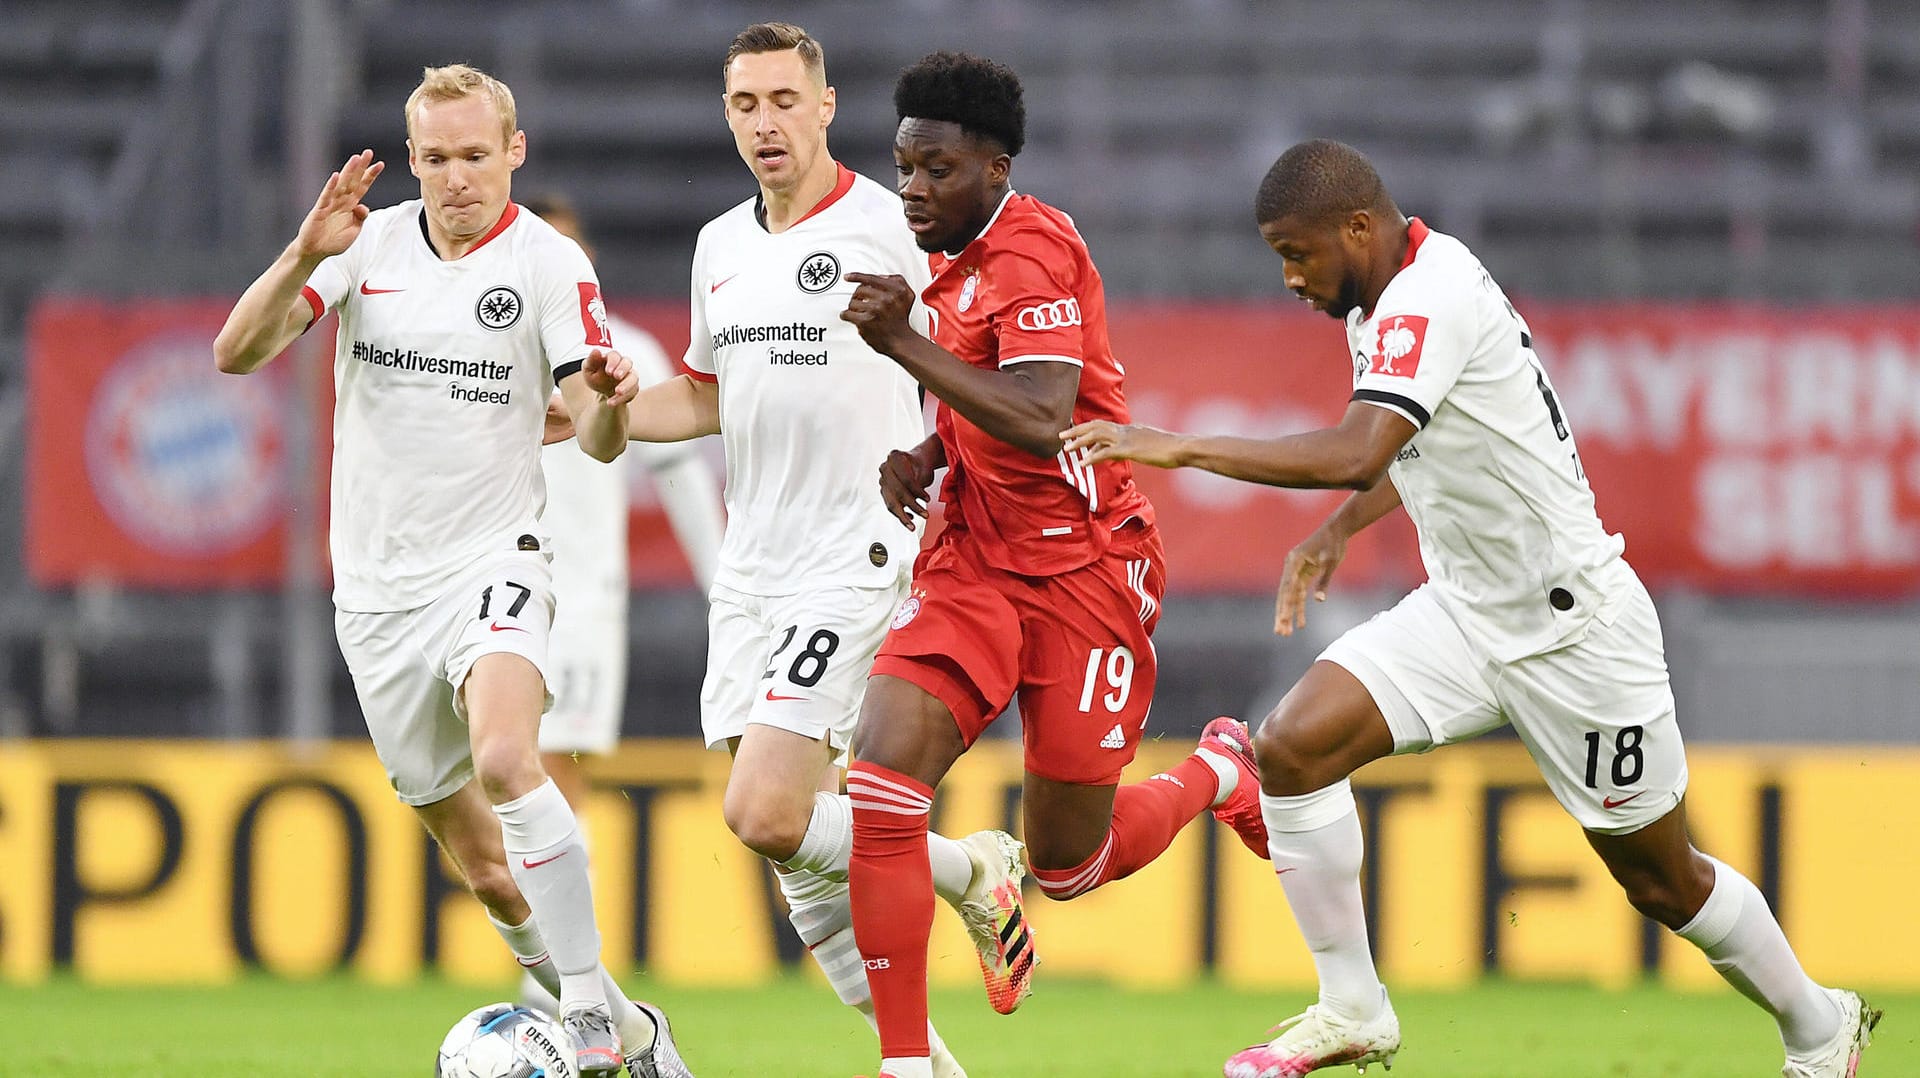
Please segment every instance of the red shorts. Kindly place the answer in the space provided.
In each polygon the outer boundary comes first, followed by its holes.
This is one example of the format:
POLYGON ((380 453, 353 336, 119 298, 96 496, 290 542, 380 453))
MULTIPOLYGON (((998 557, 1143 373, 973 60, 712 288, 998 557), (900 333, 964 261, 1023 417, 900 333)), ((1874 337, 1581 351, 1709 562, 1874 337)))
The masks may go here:
POLYGON ((1116 534, 1108 554, 1088 566, 1052 577, 1026 577, 987 565, 967 540, 937 542, 916 567, 911 595, 898 610, 872 670, 917 684, 948 707, 969 747, 1018 693, 1028 772, 1056 781, 1095 785, 1117 784, 1122 768, 1133 759, 1151 704, 1158 670, 1150 635, 1158 619, 1165 580, 1163 549, 1156 530, 1133 522, 1116 534))

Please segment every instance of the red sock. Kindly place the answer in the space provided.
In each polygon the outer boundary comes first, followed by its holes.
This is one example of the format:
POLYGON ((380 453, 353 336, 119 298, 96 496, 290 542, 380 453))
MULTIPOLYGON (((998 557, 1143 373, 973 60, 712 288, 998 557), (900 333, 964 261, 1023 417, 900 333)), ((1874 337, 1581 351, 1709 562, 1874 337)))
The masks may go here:
POLYGON ((927 839, 933 790, 910 777, 868 762, 857 762, 848 770, 847 785, 852 802, 853 844, 848 876, 855 936, 866 967, 883 1058, 929 1058, 927 965, 935 902, 927 839))
POLYGON ((1218 790, 1219 778, 1205 761, 1192 757, 1171 769, 1145 781, 1121 786, 1116 792, 1110 829, 1103 845, 1082 864, 1063 870, 1032 869, 1034 875, 1045 895, 1061 900, 1072 898, 1138 871, 1166 850, 1183 826, 1207 810, 1218 790))

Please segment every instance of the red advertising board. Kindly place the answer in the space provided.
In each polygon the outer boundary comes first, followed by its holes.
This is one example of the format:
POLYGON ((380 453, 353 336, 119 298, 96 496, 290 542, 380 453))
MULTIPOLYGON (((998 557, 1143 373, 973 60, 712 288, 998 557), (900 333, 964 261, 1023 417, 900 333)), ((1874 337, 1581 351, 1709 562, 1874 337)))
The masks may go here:
MULTIPOLYGON (((1873 597, 1910 594, 1920 583, 1920 308, 1774 308, 1523 304, 1555 383, 1609 528, 1626 534, 1628 557, 1651 583, 1733 592, 1873 597)), ((289 393, 284 366, 242 379, 214 374, 209 345, 228 304, 46 299, 36 309, 29 338, 31 417, 27 558, 34 580, 56 586, 96 577, 146 587, 272 585, 284 570, 285 485, 280 421, 289 393)), ((1285 300, 1264 304, 1115 304, 1110 323, 1137 420, 1185 430, 1272 436, 1328 425, 1344 408, 1352 374, 1339 325, 1285 300)), ((1269 591, 1287 550, 1338 503, 1341 493, 1268 490, 1200 473, 1143 470, 1139 480, 1158 505, 1176 591, 1269 591)), ((686 584, 687 567, 644 480, 636 478, 631 550, 636 587, 686 584)), ((1421 576, 1410 526, 1396 513, 1353 546, 1342 580, 1407 584, 1421 576)), ((687 338, 682 304, 621 305, 676 355, 687 338)))

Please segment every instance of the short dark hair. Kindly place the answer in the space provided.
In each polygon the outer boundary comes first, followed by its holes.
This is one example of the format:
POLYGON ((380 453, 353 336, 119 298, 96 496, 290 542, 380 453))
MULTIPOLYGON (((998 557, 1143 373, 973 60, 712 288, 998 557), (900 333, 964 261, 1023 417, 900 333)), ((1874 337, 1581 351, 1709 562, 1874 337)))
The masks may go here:
POLYGON ((1381 179, 1367 157, 1354 147, 1333 140, 1318 139, 1296 144, 1283 153, 1266 174, 1259 187, 1255 202, 1256 223, 1263 225, 1294 216, 1315 222, 1361 210, 1380 210, 1394 207, 1381 179))
POLYGON ((994 140, 1010 156, 1018 155, 1025 143, 1025 112, 1021 80, 1011 69, 993 61, 961 52, 935 51, 901 72, 894 90, 894 103, 898 119, 914 118, 955 123, 970 135, 994 140))
POLYGON ((723 64, 723 80, 729 75, 732 60, 743 54, 756 54, 792 50, 797 51, 807 71, 820 85, 825 86, 825 66, 823 49, 819 42, 804 29, 796 25, 782 22, 755 23, 737 34, 730 45, 723 64))

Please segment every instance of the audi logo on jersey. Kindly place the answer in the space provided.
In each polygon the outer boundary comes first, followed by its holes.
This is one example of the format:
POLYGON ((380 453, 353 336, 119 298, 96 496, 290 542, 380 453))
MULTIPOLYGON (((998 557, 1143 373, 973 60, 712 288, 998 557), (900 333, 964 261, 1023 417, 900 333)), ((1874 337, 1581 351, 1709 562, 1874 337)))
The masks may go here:
POLYGON ((1041 331, 1081 325, 1081 311, 1076 298, 1069 297, 1024 308, 1017 313, 1016 322, 1021 329, 1032 331, 1041 331))

